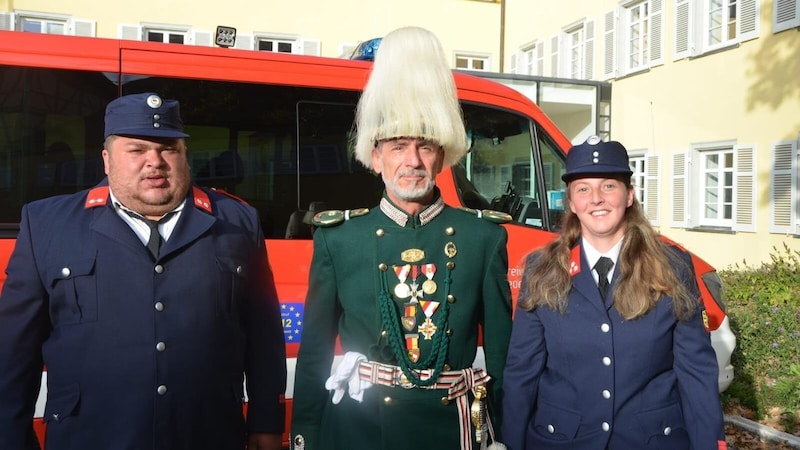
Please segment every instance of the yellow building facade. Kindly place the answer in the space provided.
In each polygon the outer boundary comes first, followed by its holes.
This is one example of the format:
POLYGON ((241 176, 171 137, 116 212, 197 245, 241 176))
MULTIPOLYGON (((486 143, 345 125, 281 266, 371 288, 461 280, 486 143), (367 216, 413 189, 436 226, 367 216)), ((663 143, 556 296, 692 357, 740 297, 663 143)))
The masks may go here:
POLYGON ((800 250, 800 186, 798 182, 798 139, 800 130, 800 3, 796 0, 566 0, 548 8, 538 8, 528 2, 514 1, 507 3, 506 41, 515 55, 517 72, 546 76, 606 80, 613 86, 611 138, 625 144, 633 161, 637 191, 654 225, 663 233, 693 250, 718 268, 769 261, 771 253, 783 253, 784 244, 793 250, 800 250))
MULTIPOLYGON (((345 0, 337 2, 302 0, 280 4, 249 1, 220 2, 179 0, 102 3, 86 0, 0 0, 0 29, 9 29, 181 43, 191 45, 214 45, 217 26, 235 27, 237 48, 339 57, 349 54, 357 44, 407 24, 428 27, 439 36, 454 68, 534 76, 544 79, 569 79, 608 82, 612 88, 611 101, 600 114, 614 119, 601 127, 629 149, 638 194, 653 224, 659 231, 689 248, 720 269, 745 261, 751 265, 769 260, 776 247, 800 250, 800 193, 798 154, 800 134, 800 0, 563 0, 556 2, 521 0, 345 0)), ((582 123, 569 132, 575 142, 586 138, 582 123)))

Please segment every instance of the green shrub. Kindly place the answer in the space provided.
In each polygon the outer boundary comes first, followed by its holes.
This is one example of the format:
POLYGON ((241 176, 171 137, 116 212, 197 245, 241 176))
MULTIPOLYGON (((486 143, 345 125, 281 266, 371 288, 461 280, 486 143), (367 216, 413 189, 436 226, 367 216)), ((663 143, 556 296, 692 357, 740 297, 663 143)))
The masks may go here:
POLYGON ((771 255, 771 262, 764 263, 759 267, 750 267, 745 262, 720 271, 732 330, 737 338, 737 348, 732 356, 735 378, 728 390, 721 396, 724 406, 740 406, 752 409, 760 419, 771 409, 778 408, 784 412, 786 422, 797 422, 796 411, 800 410, 800 252, 790 249, 785 244, 782 251, 774 247, 771 255))

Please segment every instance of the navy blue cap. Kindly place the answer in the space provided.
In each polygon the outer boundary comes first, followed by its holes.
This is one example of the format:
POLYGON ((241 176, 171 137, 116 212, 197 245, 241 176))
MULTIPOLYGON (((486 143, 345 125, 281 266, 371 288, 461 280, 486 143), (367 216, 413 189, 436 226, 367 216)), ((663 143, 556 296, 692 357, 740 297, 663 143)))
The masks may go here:
POLYGON ((185 138, 190 136, 183 132, 183 124, 180 114, 179 102, 175 100, 162 99, 157 93, 139 93, 120 97, 112 101, 107 105, 105 115, 105 131, 104 136, 117 135, 140 137, 173 138, 185 138))
POLYGON ((627 151, 621 143, 614 141, 602 142, 598 136, 591 136, 583 143, 572 147, 567 154, 566 163, 566 170, 562 177, 563 181, 568 182, 574 179, 595 176, 622 175, 630 177, 633 173, 629 165, 629 160, 627 151))

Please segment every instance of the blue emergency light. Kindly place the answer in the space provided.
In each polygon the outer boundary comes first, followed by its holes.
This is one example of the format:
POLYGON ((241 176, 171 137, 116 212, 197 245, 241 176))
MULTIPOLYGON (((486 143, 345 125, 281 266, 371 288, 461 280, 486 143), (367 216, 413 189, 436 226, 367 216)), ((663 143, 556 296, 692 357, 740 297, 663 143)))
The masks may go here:
POLYGON ((361 43, 356 47, 351 56, 350 59, 359 60, 373 61, 378 48, 383 38, 374 38, 369 40, 368 40, 361 43))

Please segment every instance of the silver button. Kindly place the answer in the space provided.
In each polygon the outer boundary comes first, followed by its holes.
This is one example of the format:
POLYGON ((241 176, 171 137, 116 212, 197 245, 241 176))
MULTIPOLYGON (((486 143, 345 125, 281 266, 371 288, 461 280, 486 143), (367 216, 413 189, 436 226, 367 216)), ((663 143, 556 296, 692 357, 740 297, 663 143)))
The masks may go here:
POLYGON ((70 276, 71 274, 71 270, 67 267, 65 267, 61 269, 61 276, 65 278, 70 276))
POLYGON ((60 415, 57 413, 53 413, 51 417, 52 417, 53 421, 57 421, 56 422, 60 421, 60 415))
POLYGON ((607 357, 603 357, 602 359, 602 363, 606 366, 610 366, 611 364, 611 358, 607 357))
POLYGON ((164 267, 161 265, 159 264, 155 266, 154 271, 158 274, 160 274, 164 272, 164 267))
POLYGON ((605 333, 609 332, 610 328, 610 327, 607 323, 603 323, 601 326, 601 331, 605 333))
POLYGON ((160 395, 165 395, 167 391, 167 387, 164 385, 159 385, 157 389, 157 393, 160 395))
POLYGON ((241 265, 236 267, 236 273, 240 275, 243 273, 243 267, 241 265))
POLYGON ((663 434, 666 436, 670 435, 671 433, 671 427, 667 427, 663 430, 663 434))
POLYGON ((160 312, 164 310, 164 304, 161 302, 156 302, 154 306, 155 310, 160 312))
POLYGON ((162 352, 166 349, 166 346, 164 342, 158 342, 156 345, 156 347, 157 351, 162 352))
POLYGON ((610 430, 610 426, 609 423, 605 422, 603 422, 602 425, 602 430, 604 431, 608 431, 610 430))
POLYGON ((606 399, 610 399, 611 395, 610 391, 608 390, 603 390, 602 392, 602 396, 606 399))
POLYGON ((551 424, 547 426, 547 428, 548 432, 552 434, 555 432, 555 427, 551 424))

